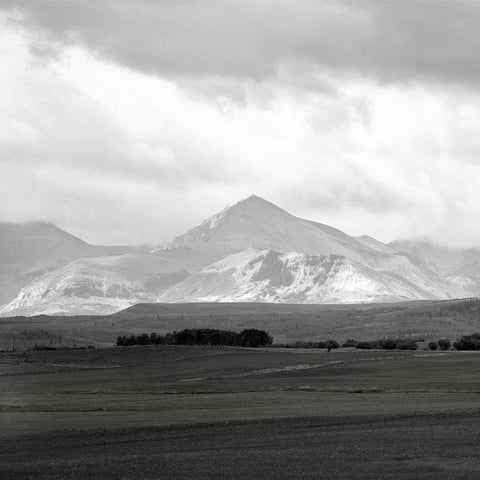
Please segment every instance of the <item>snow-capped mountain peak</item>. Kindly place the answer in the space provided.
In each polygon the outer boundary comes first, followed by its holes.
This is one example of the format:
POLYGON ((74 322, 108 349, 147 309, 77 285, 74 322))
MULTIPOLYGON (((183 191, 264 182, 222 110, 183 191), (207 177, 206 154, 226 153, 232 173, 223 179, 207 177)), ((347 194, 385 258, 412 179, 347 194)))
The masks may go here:
POLYGON ((293 251, 311 254, 337 254, 360 258, 367 250, 370 254, 373 250, 355 239, 332 227, 296 217, 270 202, 255 195, 253 195, 223 210, 175 239, 168 247, 172 248, 187 247, 202 251, 209 251, 219 259, 236 252, 250 248, 280 251, 293 251))
MULTIPOLYGON (((110 247, 94 247, 51 226, 39 226, 41 242, 32 231, 25 238, 11 229, 0 240, 0 259, 18 258, 12 263, 14 272, 19 272, 18 261, 22 272, 27 267, 36 271, 30 277, 17 274, 12 277, 4 266, 4 285, 17 277, 16 291, 0 309, 2 315, 25 314, 30 315, 42 312, 71 314, 100 312, 109 313, 138 302, 241 301, 308 303, 340 303, 396 301, 411 299, 436 299, 471 295, 474 288, 480 290, 479 262, 445 276, 442 269, 437 269, 398 250, 394 244, 386 245, 367 235, 355 238, 333 227, 297 217, 261 197, 253 195, 220 211, 162 248, 146 253, 113 252, 110 247), (12 255, 12 247, 18 244, 22 246, 21 252, 33 251, 32 255, 12 255)), ((457 257, 478 260, 476 255, 452 256, 452 263, 457 257)))

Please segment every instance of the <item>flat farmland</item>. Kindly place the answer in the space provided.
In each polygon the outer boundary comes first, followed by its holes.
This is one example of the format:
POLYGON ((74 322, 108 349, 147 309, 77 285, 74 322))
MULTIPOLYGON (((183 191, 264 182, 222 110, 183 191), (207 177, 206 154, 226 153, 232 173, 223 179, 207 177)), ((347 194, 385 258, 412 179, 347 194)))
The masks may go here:
POLYGON ((478 478, 480 443, 477 439, 480 426, 480 356, 474 352, 406 352, 341 350, 329 352, 313 350, 247 349, 220 347, 149 346, 100 349, 0 354, 0 479, 131 478, 434 478, 478 478))

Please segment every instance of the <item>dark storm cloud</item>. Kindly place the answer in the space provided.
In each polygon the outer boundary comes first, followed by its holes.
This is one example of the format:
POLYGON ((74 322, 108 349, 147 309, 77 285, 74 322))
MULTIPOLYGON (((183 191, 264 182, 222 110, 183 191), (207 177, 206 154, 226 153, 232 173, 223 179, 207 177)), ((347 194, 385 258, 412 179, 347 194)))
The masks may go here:
MULTIPOLYGON (((3 4, 3 8, 21 11, 24 15, 23 22, 29 27, 47 34, 49 39, 59 45, 80 43, 119 63, 141 71, 156 74, 214 75, 240 77, 263 78, 274 74, 283 62, 305 60, 325 69, 343 70, 376 76, 385 81, 403 81, 429 79, 470 83, 480 80, 480 2, 470 2, 212 2, 72 2, 41 1, 12 4, 3 4)), ((51 54, 51 49, 37 46, 34 50, 41 55, 51 54)))

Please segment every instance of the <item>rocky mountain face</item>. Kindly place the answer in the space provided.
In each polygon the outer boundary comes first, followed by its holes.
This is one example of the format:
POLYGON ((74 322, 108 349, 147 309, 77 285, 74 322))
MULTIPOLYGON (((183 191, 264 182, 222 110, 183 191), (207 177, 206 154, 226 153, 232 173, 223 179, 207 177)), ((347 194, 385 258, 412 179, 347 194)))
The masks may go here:
POLYGON ((147 253, 138 253, 123 247, 100 247, 90 245, 47 223, 0 227, 0 285, 12 285, 2 291, 0 315, 111 313, 139 302, 200 302, 204 301, 304 303, 335 303, 386 302, 414 299, 438 299, 476 295, 480 290, 480 254, 451 252, 445 259, 441 251, 399 242, 386 245, 369 236, 352 237, 332 227, 296 217, 260 197, 252 196, 224 210, 178 237, 164 248, 147 253))

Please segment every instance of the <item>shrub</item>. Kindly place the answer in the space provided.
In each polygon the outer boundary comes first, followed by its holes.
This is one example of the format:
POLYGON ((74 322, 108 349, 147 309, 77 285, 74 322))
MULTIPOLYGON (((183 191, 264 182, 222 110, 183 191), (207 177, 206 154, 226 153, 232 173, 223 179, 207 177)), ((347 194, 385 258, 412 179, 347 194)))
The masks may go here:
POLYGON ((38 351, 48 351, 57 350, 57 348, 45 345, 40 345, 36 344, 33 346, 33 350, 38 351))
POLYGON ((430 341, 428 345, 428 348, 433 351, 437 350, 438 346, 437 342, 433 341, 430 341))
POLYGON ((405 339, 403 340, 399 340, 396 348, 402 350, 416 350, 418 347, 417 343, 413 340, 409 339, 405 339))
POLYGON ((333 340, 328 340, 326 343, 326 348, 330 350, 331 349, 338 349, 340 345, 339 345, 337 341, 333 340))
POLYGON ((391 350, 398 348, 399 342, 398 340, 390 339, 384 339, 378 341, 377 348, 379 348, 391 350))
POLYGON ((360 349, 372 349, 373 347, 373 343, 369 341, 360 341, 355 344, 355 348, 360 349))
POLYGON ((458 340, 453 343, 453 347, 457 350, 466 350, 471 351, 476 350, 480 350, 480 334, 476 333, 468 336, 463 336, 458 340))
POLYGON ((241 345, 245 347, 258 347, 262 346, 271 345, 273 341, 272 337, 264 330, 250 329, 245 329, 240 333, 241 341, 241 345))
POLYGON ((418 347, 416 341, 409 339, 380 339, 382 340, 366 341, 356 342, 355 348, 362 349, 381 349, 392 350, 396 349, 401 350, 416 350, 418 347))
POLYGON ((439 339, 438 341, 438 345, 441 350, 446 350, 450 349, 451 345, 451 341, 448 339, 439 339))

